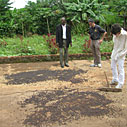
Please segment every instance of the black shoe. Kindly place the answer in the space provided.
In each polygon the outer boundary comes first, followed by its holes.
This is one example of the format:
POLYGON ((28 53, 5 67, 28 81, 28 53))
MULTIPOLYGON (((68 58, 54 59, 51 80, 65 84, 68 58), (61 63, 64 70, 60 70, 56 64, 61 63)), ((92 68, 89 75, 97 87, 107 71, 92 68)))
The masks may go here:
POLYGON ((64 68, 64 65, 61 65, 61 68, 64 68))
POLYGON ((67 64, 64 65, 67 67, 69 67, 69 65, 67 64))

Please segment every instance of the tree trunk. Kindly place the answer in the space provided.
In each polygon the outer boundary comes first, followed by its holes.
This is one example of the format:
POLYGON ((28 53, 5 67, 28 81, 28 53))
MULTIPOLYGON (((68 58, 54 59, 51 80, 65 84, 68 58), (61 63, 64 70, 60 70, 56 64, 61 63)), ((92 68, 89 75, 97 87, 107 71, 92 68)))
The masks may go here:
POLYGON ((126 21, 127 17, 125 15, 124 17, 124 29, 126 29, 126 21))
POLYGON ((22 21, 22 33, 24 38, 25 33, 24 30, 24 25, 22 21))
POLYGON ((48 18, 47 19, 47 24, 48 32, 50 35, 50 30, 48 18))
POLYGON ((80 19, 82 23, 83 21, 82 12, 80 12, 80 19))

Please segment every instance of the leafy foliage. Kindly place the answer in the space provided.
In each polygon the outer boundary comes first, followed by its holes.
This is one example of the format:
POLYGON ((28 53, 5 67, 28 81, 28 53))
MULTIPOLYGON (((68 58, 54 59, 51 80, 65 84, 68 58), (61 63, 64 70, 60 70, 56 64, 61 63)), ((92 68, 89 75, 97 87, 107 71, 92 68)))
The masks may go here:
POLYGON ((118 23, 123 24, 124 28, 126 28, 127 10, 127 1, 125 0, 118 0, 120 1, 114 0, 37 0, 37 2, 36 3, 29 1, 25 8, 10 10, 10 7, 11 3, 7 0, 0 0, 0 38, 4 37, 9 36, 7 37, 12 37, 18 34, 20 34, 26 37, 33 34, 37 34, 41 35, 44 34, 51 33, 55 34, 56 29, 56 25, 60 23, 60 18, 64 16, 66 17, 68 24, 70 24, 72 28, 72 33, 75 34, 86 34, 88 30, 88 21, 87 23, 88 18, 92 18, 99 21, 101 26, 102 25, 103 26, 107 29, 106 30, 110 32, 110 28, 112 24, 117 22, 118 23))

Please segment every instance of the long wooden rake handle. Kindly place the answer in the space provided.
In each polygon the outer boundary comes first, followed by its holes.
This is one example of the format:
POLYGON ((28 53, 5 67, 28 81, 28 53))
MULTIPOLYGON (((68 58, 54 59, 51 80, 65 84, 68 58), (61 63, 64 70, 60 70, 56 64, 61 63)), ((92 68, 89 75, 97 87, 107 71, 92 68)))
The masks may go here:
POLYGON ((104 72, 107 84, 107 85, 110 89, 111 87, 108 80, 105 70, 104 72))

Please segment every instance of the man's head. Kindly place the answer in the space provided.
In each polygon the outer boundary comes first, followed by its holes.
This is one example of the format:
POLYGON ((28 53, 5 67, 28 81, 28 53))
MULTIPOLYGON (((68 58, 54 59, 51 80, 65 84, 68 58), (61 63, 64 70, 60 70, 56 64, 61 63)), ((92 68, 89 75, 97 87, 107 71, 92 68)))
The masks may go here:
POLYGON ((111 28, 111 33, 117 36, 119 36, 119 35, 121 32, 121 26, 118 24, 113 24, 111 28))
POLYGON ((93 19, 89 19, 88 22, 91 27, 94 27, 95 25, 95 23, 93 19))
POLYGON ((66 20, 65 17, 62 17, 61 20, 61 24, 64 25, 66 24, 66 20))

